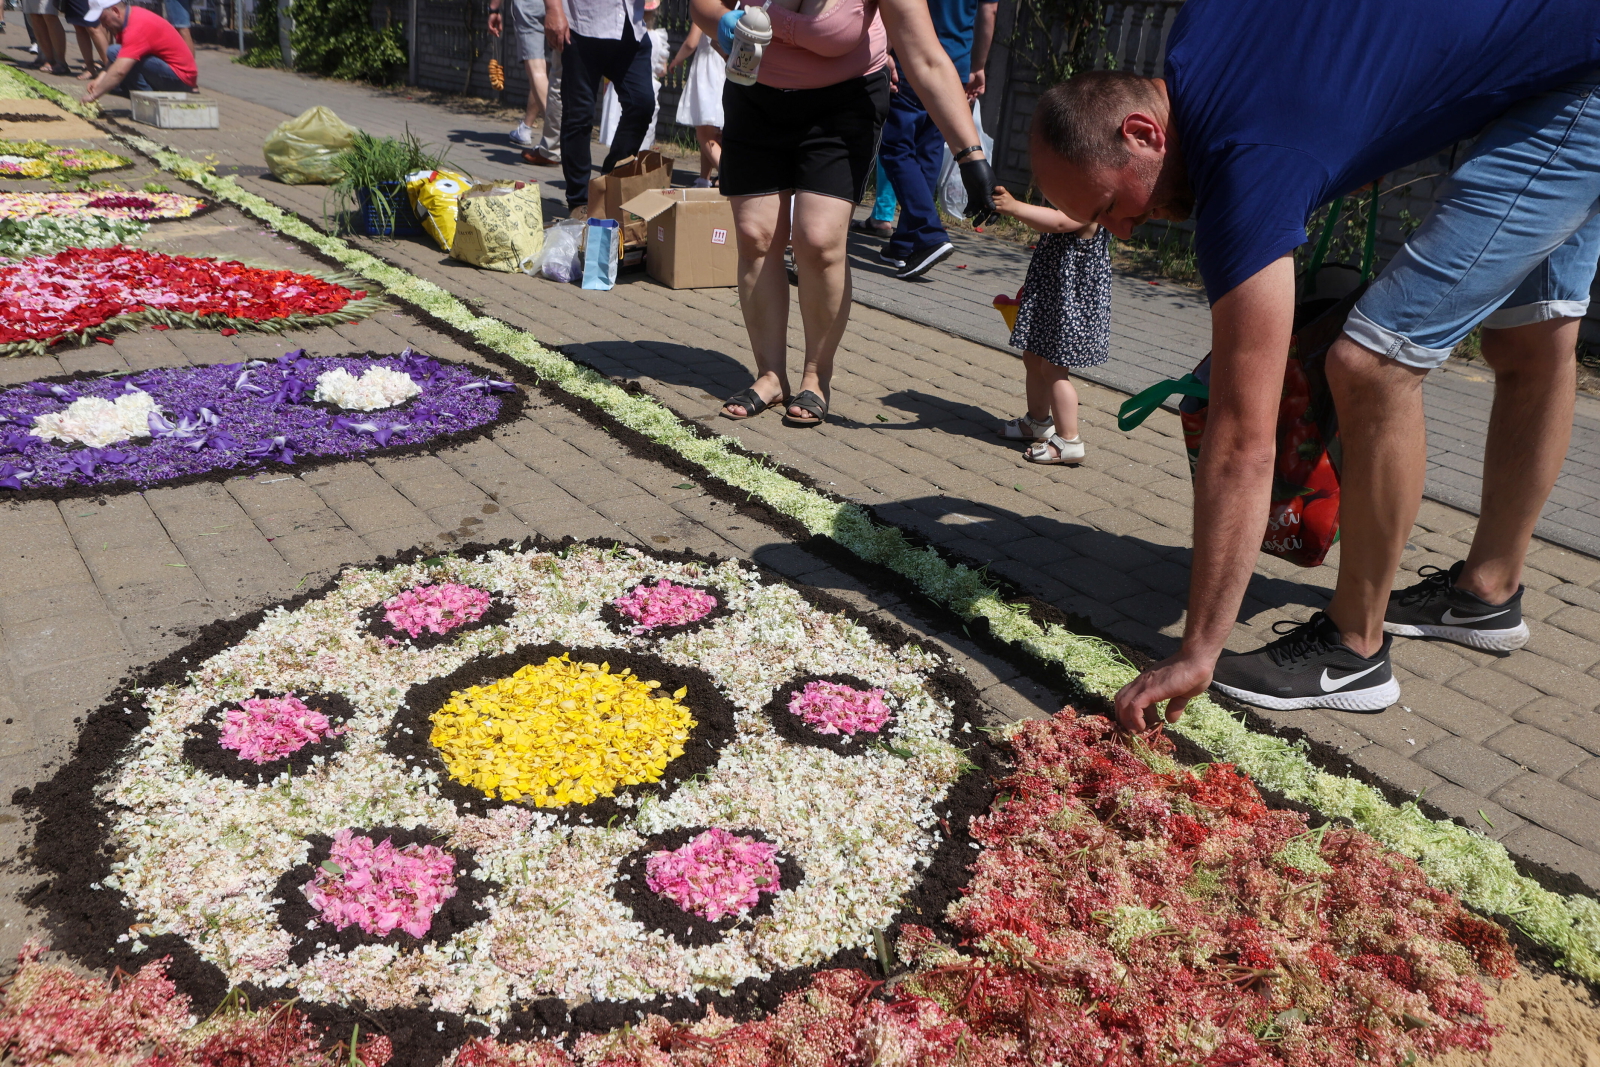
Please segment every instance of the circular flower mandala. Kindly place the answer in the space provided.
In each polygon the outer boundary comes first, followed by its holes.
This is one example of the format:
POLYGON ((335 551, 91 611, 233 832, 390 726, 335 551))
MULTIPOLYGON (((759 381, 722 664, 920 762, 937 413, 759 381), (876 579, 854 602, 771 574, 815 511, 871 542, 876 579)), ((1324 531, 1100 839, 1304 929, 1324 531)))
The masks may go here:
POLYGON ((315 1001, 379 1011, 419 1005, 499 1024, 547 997, 625 1009, 658 999, 731 992, 852 949, 870 951, 945 840, 940 804, 968 765, 952 738, 961 683, 930 652, 880 643, 866 627, 738 564, 579 545, 556 551, 525 547, 346 571, 325 593, 293 609, 273 608, 150 683, 134 700, 97 713, 135 733, 98 788, 107 806, 104 848, 86 869, 127 946, 188 955, 223 972, 216 989, 248 983, 315 1001), (201 723, 241 729, 261 755, 273 755, 319 724, 288 702, 292 692, 312 712, 327 693, 349 704, 336 747, 324 757, 262 781, 225 778, 188 755, 201 723), (461 630, 432 648, 387 641, 374 632, 371 612, 411 591, 457 587, 488 593, 511 610, 504 625, 461 630), (847 753, 791 740, 774 727, 769 705, 786 704, 816 678, 850 687, 830 721, 873 741, 847 753), (718 610, 690 628, 619 632, 606 610, 645 584, 714 591, 718 610))

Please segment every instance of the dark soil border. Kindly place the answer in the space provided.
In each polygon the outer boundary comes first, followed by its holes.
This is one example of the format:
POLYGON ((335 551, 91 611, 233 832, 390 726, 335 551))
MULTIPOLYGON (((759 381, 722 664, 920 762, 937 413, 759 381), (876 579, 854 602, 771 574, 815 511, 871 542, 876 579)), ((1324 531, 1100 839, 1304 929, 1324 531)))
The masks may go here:
MULTIPOLYGON (((646 796, 668 797, 684 782, 716 765, 723 748, 735 738, 735 709, 706 673, 696 668, 669 663, 653 655, 620 648, 586 648, 553 643, 525 644, 506 654, 476 658, 447 675, 411 686, 387 734, 385 750, 409 766, 424 766, 438 774, 438 794, 461 810, 480 815, 499 807, 531 807, 518 802, 492 798, 451 778, 437 750, 429 742, 432 714, 456 692, 508 676, 524 666, 543 664, 549 657, 569 654, 574 662, 608 662, 614 673, 629 668, 638 679, 659 681, 665 693, 687 688, 685 701, 696 721, 682 755, 669 762, 663 776, 655 783, 626 786, 617 791, 638 800, 646 796)), ((586 805, 533 809, 558 816, 565 823, 593 824, 631 815, 637 809, 620 804, 615 797, 600 797, 586 805)))
MULTIPOLYGON (((86 485, 70 485, 17 490, 0 490, 0 505, 45 500, 55 502, 178 487, 205 482, 222 482, 236 477, 275 473, 301 474, 336 463, 377 458, 394 458, 429 453, 475 440, 522 417, 528 405, 528 394, 539 381, 526 367, 520 375, 501 366, 487 367, 480 364, 443 360, 450 365, 463 367, 475 373, 513 381, 523 388, 500 394, 501 406, 498 415, 475 427, 442 433, 422 441, 396 446, 380 447, 349 453, 298 457, 296 462, 258 461, 234 467, 221 467, 145 484, 129 478, 86 485)), ((74 384, 81 381, 102 381, 109 376, 91 371, 37 378, 19 384, 74 384)), ((330 354, 343 358, 390 358, 398 354, 368 351, 330 354)), ((136 370, 108 377, 130 377, 145 371, 136 370)))
POLYGON ((887 743, 893 730, 899 725, 899 714, 891 708, 889 718, 877 732, 860 732, 854 735, 821 733, 788 709, 788 703, 794 693, 812 682, 823 681, 847 685, 859 690, 881 689, 853 674, 802 674, 780 686, 770 701, 760 710, 779 736, 794 743, 826 749, 842 756, 858 756, 877 746, 887 743))
MULTIPOLYGON (((277 882, 273 894, 284 901, 276 913, 280 925, 293 939, 288 958, 296 965, 303 965, 319 952, 318 941, 347 953, 363 945, 382 945, 404 950, 427 944, 442 944, 489 916, 481 904, 497 887, 479 876, 480 869, 474 856, 466 850, 442 849, 455 859, 456 894, 440 906, 427 933, 420 939, 398 929, 382 937, 364 932, 354 923, 340 931, 321 921, 319 913, 306 899, 301 888, 312 880, 319 865, 329 858, 332 838, 325 835, 312 835, 307 838, 312 848, 306 862, 288 870, 277 882)), ((364 829, 353 828, 376 842, 388 837, 398 849, 415 844, 435 844, 443 835, 424 827, 409 830, 382 826, 364 829)))
MULTIPOLYGON (((682 634, 694 633, 715 624, 719 620, 732 614, 732 609, 728 607, 728 596, 725 590, 711 585, 667 579, 675 584, 693 588, 711 594, 718 603, 707 615, 687 623, 654 627, 637 634, 633 632, 638 623, 615 606, 613 601, 607 600, 600 606, 599 617, 612 633, 625 638, 646 638, 663 641, 682 634)), ((652 574, 642 578, 638 585, 655 585, 663 576, 652 574)))
MULTIPOLYGON (((49 780, 13 792, 12 803, 28 811, 35 827, 31 863, 45 877, 19 896, 26 907, 40 910, 54 946, 95 973, 132 972, 154 959, 169 957, 168 976, 194 1000, 196 1012, 210 1012, 229 991, 221 972, 175 934, 146 939, 146 951, 136 953, 115 938, 139 918, 118 894, 89 889, 110 875, 115 847, 107 840, 108 812, 90 790, 122 760, 132 739, 149 724, 149 714, 134 688, 183 683, 194 664, 236 643, 278 606, 292 611, 336 588, 339 578, 233 620, 219 620, 201 628, 191 643, 123 680, 107 702, 87 715, 69 758, 49 780)), ((1000 751, 975 729, 984 722, 978 691, 967 678, 945 667, 931 671, 928 689, 950 703, 958 737, 970 726, 976 739, 964 752, 979 768, 956 782, 933 812, 946 832, 920 879, 907 894, 884 934, 891 945, 902 922, 929 926, 954 943, 958 935, 941 918, 969 880, 974 841, 967 826, 971 817, 987 811, 997 792, 995 781, 1010 771, 1000 751)), ((803 988, 818 971, 847 967, 881 976, 890 969, 852 948, 815 965, 778 972, 765 982, 744 982, 731 995, 703 992, 691 1001, 672 996, 621 1002, 589 1002, 569 1011, 566 1003, 549 997, 518 1008, 500 1034, 506 1040, 606 1031, 637 1020, 638 1012, 653 1012, 676 1021, 698 1020, 711 1005, 724 1015, 744 1021, 774 1010, 786 994, 803 988)), ((467 1039, 487 1030, 457 1015, 418 1008, 371 1010, 362 1006, 300 1002, 295 1005, 323 1029, 330 1044, 343 1039, 354 1025, 389 1035, 397 1051, 391 1067, 432 1067, 467 1039)), ((895 622, 861 613, 830 593, 793 583, 747 560, 765 583, 792 587, 818 610, 843 614, 886 646, 897 650, 918 640, 895 622)), ((614 541, 530 538, 520 542, 470 543, 457 549, 463 558, 477 558, 493 550, 566 551, 577 545, 616 548, 614 541)), ((639 549, 663 562, 717 565, 721 557, 639 549)), ((294 990, 240 987, 253 1004, 263 1005, 294 997, 294 990)), ((370 565, 381 568, 414 563, 439 553, 416 547, 370 565)))
MULTIPOLYGON (((673 902, 649 890, 646 881, 646 863, 651 855, 662 850, 675 850, 709 829, 706 825, 674 829, 648 836, 644 845, 623 857, 611 887, 613 897, 631 911, 634 919, 649 928, 663 933, 684 946, 699 947, 715 944, 734 928, 770 913, 780 892, 791 892, 804 881, 804 870, 796 860, 780 851, 776 858, 780 876, 778 892, 763 893, 743 917, 727 916, 714 922, 684 910, 673 902)), ((744 828, 733 832, 775 845, 780 843, 758 830, 744 828)))
MULTIPOLYGON (((344 749, 344 736, 332 735, 305 746, 283 758, 263 764, 256 764, 221 746, 219 721, 224 710, 241 702, 236 700, 215 705, 207 709, 200 722, 190 727, 183 749, 184 759, 203 772, 249 785, 272 781, 282 774, 303 775, 309 772, 315 759, 321 757, 330 760, 344 749)), ((294 695, 309 707, 322 713, 335 726, 342 725, 355 715, 355 708, 340 694, 319 692, 308 696, 294 695)), ((286 693, 257 688, 248 699, 279 697, 286 693)))
MULTIPOLYGON (((414 638, 390 624, 387 620, 384 602, 371 606, 360 613, 362 632, 383 641, 393 640, 400 646, 420 651, 427 650, 452 642, 464 634, 509 623, 516 613, 516 606, 500 592, 485 590, 490 593, 491 603, 480 618, 442 633, 425 631, 414 638)), ((430 579, 409 588, 416 588, 437 583, 430 579)))

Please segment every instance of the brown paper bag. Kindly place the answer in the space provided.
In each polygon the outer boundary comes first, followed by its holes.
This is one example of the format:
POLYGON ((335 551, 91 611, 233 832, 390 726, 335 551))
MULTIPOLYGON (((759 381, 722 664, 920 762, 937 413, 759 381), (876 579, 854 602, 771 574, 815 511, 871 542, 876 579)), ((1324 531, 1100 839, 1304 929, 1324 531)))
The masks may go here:
POLYGON ((506 272, 518 272, 542 254, 544 239, 540 191, 537 183, 480 183, 463 193, 458 204, 458 216, 451 257, 485 268, 506 272))
POLYGON ((647 234, 645 223, 624 210, 623 205, 647 190, 668 188, 671 183, 671 163, 660 153, 652 150, 640 153, 623 161, 609 174, 591 179, 589 190, 589 218, 607 218, 617 221, 623 230, 623 247, 643 244, 647 234))

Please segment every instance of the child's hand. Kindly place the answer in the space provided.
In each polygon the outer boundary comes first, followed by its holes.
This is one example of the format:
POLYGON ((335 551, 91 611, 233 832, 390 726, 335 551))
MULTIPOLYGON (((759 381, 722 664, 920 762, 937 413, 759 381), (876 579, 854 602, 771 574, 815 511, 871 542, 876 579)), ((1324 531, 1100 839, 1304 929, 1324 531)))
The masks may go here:
POLYGON ((1018 202, 1002 184, 994 189, 993 198, 995 210, 1002 215, 1015 217, 1018 202))

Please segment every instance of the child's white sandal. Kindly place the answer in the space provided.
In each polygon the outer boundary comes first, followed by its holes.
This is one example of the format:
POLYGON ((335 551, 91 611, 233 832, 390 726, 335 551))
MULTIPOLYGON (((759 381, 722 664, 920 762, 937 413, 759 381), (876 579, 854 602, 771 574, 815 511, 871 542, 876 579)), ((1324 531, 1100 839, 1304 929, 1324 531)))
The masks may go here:
POLYGON ((1041 464, 1057 464, 1081 462, 1085 455, 1085 447, 1080 438, 1064 439, 1052 432, 1048 439, 1036 442, 1025 452, 1025 458, 1031 462, 1041 464))
POLYGON ((998 432, 1003 438, 1011 440, 1030 440, 1039 441, 1047 439, 1055 432, 1052 417, 1036 423, 1027 413, 1022 416, 1006 421, 998 432))

